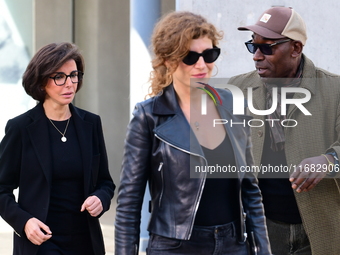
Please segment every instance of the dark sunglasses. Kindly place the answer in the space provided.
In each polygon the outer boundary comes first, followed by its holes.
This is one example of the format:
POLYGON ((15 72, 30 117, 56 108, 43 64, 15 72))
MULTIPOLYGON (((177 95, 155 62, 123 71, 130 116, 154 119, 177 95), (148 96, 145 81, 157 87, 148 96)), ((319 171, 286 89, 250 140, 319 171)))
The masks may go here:
POLYGON ((220 54, 220 48, 214 46, 214 48, 205 50, 201 53, 198 53, 194 51, 189 51, 189 53, 184 57, 182 61, 187 65, 192 65, 196 63, 200 57, 201 55, 206 63, 212 63, 215 61, 216 61, 220 54))
POLYGON ((289 41, 292 39, 285 39, 285 40, 274 42, 276 43, 268 44, 259 44, 250 42, 253 40, 246 41, 245 44, 249 52, 253 54, 258 50, 256 49, 260 49, 261 52, 265 55, 271 55, 273 54, 272 47, 276 45, 284 43, 289 41))

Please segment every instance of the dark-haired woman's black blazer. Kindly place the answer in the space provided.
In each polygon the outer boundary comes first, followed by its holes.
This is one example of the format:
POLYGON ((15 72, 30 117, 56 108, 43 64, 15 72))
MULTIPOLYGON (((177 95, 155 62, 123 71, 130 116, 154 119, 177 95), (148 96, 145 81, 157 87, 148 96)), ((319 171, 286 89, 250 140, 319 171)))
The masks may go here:
MULTIPOLYGON (((33 244, 26 238, 24 227, 27 221, 33 217, 45 222, 48 213, 51 183, 52 164, 48 130, 48 122, 42 105, 40 102, 37 106, 23 114, 8 121, 5 130, 5 135, 0 145, 0 216, 14 228, 14 255, 36 255, 39 246, 33 244), (13 190, 19 187, 19 194, 17 202, 14 197, 13 190)), ((102 129, 101 121, 99 116, 75 107, 70 103, 70 108, 77 132, 81 150, 84 179, 84 196, 96 195, 101 201, 104 209, 99 217, 91 217, 88 213, 88 220, 94 253, 100 255, 105 254, 104 244, 99 221, 100 216, 109 209, 115 187, 108 169, 108 162, 102 129)))

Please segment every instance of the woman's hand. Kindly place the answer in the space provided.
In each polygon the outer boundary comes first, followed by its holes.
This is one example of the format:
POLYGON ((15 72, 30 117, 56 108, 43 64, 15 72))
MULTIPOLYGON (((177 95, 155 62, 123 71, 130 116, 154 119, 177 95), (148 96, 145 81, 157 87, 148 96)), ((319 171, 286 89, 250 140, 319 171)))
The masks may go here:
POLYGON ((89 213, 91 216, 95 217, 99 215, 103 210, 103 207, 100 199, 96 196, 89 196, 84 202, 81 207, 81 212, 82 212, 86 209, 89 213))
POLYGON ((36 218, 30 218, 26 223, 24 229, 25 232, 27 237, 32 243, 36 245, 40 245, 52 237, 52 233, 48 226, 36 218))

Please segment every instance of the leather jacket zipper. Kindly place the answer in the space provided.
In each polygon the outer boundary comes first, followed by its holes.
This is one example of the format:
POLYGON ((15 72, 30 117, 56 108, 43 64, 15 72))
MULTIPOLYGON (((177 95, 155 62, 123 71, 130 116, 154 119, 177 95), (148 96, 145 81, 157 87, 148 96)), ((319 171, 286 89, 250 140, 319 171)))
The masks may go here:
MULTIPOLYGON (((199 195, 196 199, 195 204, 194 217, 192 217, 192 221, 191 222, 188 236, 188 240, 190 239, 194 223, 194 220, 199 206, 199 202, 201 199, 201 198, 205 184, 206 178, 206 173, 204 173, 204 178, 201 186, 199 191, 199 195)), ((208 166, 207 161, 204 157, 200 155, 183 149, 168 142, 161 138, 156 134, 155 133, 155 137, 172 147, 177 149, 181 151, 191 155, 200 157, 201 158, 205 161, 205 165, 208 166)))
POLYGON ((257 247, 254 233, 255 232, 251 231, 252 242, 253 248, 253 255, 257 255, 258 254, 257 249, 257 247))
POLYGON ((163 196, 164 188, 164 175, 162 170, 163 164, 163 162, 160 162, 158 169, 159 173, 160 171, 162 183, 162 188, 159 200, 159 207, 161 207, 161 201, 163 196))

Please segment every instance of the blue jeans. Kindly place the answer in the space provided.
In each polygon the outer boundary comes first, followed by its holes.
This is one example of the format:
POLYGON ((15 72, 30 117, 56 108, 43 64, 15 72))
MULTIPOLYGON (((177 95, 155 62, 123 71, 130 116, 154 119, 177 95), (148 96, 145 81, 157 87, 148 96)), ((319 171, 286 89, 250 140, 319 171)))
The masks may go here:
POLYGON ((289 224, 277 221, 271 220, 267 218, 266 220, 269 238, 273 254, 278 255, 310 255, 312 254, 310 245, 308 237, 306 233, 302 224, 289 224))
POLYGON ((236 230, 234 222, 223 225, 213 226, 204 227, 206 226, 194 226, 191 237, 189 240, 172 239, 153 234, 151 233, 147 250, 147 255, 168 255, 172 254, 185 255, 230 255, 228 254, 237 255, 248 255, 247 243, 239 244, 237 240, 236 230))

